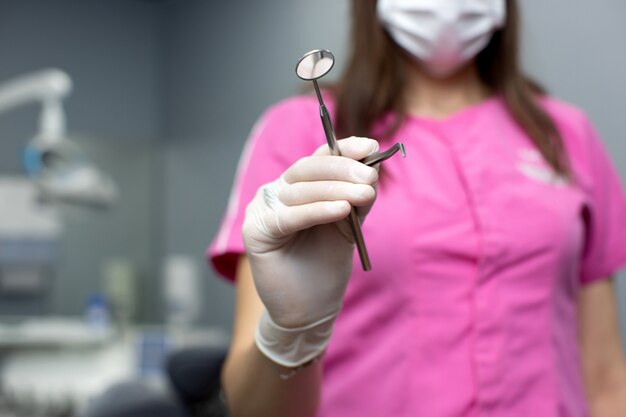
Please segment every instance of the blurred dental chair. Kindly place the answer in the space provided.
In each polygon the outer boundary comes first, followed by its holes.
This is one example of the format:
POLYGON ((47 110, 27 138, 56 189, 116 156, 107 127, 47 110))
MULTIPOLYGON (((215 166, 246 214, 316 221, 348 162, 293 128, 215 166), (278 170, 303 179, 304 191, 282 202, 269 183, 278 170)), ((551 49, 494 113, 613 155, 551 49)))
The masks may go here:
POLYGON ((229 417, 221 392, 220 375, 222 366, 226 356, 226 350, 222 348, 213 348, 195 347, 185 349, 175 352, 168 357, 165 366, 167 378, 171 388, 169 392, 164 392, 140 381, 130 381, 118 384, 112 387, 95 400, 85 413, 84 417, 229 417))

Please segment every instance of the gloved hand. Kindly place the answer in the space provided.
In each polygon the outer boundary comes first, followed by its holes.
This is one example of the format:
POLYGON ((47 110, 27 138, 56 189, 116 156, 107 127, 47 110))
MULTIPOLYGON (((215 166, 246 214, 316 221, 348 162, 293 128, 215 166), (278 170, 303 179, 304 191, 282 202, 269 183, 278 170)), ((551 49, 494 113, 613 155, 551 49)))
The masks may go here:
POLYGON ((312 156, 303 158, 287 169, 279 179, 260 188, 252 202, 247 207, 243 230, 243 238, 257 291, 266 308, 257 327, 256 343, 260 350, 271 359, 285 366, 299 366, 320 354, 327 345, 335 317, 339 311, 352 268, 354 242, 347 218, 352 205, 357 207, 359 216, 362 220, 376 199, 375 185, 378 178, 377 168, 369 167, 357 161, 378 151, 378 144, 374 139, 352 137, 338 141, 342 156, 331 156, 326 145, 319 148, 312 156))

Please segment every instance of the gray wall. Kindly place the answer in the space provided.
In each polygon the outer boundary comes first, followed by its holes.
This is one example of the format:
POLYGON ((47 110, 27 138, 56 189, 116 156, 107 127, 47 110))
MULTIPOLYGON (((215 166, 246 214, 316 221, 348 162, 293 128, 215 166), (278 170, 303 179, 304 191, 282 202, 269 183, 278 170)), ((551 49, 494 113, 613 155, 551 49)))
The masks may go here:
POLYGON ((547 86, 551 93, 583 108, 599 130, 621 173, 622 178, 626 178, 626 85, 626 50, 623 43, 626 38, 626 2, 619 0, 601 0, 594 2, 592 7, 585 1, 554 0, 547 2, 539 0, 523 0, 524 32, 523 59, 529 72, 547 86))
MULTIPOLYGON (((99 288, 101 262, 112 255, 129 257, 139 269, 147 301, 141 308, 142 317, 153 316, 153 287, 148 280, 154 276, 152 266, 156 251, 152 210, 155 198, 154 151, 151 144, 159 132, 159 33, 160 16, 158 7, 148 2, 121 0, 98 1, 94 0, 22 0, 0 2, 0 81, 27 71, 53 66, 63 69, 72 76, 76 88, 65 104, 69 131, 75 133, 77 143, 106 171, 110 172, 120 187, 122 199, 113 210, 101 213, 77 209, 64 211, 66 233, 62 243, 62 260, 48 302, 47 312, 59 314, 79 314, 83 311, 85 296, 99 288)), ((39 107, 31 105, 0 116, 0 174, 21 174, 21 152, 28 139, 35 133, 39 107)), ((0 312, 28 312, 28 304, 22 300, 1 300, 0 312)))
MULTIPOLYGON (((225 206, 239 152, 252 124, 265 107, 279 99, 298 92, 299 85, 293 74, 294 61, 306 50, 322 47, 334 50, 340 62, 345 59, 348 1, 326 1, 284 0, 213 2, 195 0, 170 4, 166 9, 165 112, 165 135, 167 139, 165 158, 165 218, 166 252, 193 252, 201 262, 203 250, 216 230, 225 206)), ((623 45, 626 34, 626 4, 621 0, 597 0, 591 8, 588 2, 564 0, 522 0, 521 4, 525 22, 523 33, 524 57, 527 69, 556 95, 583 107, 596 123, 626 183, 626 76, 626 56, 623 45)), ((208 321, 227 328, 230 324, 231 289, 207 270, 206 311, 208 321)), ((621 295, 624 314, 626 310, 626 288, 622 284, 621 295)), ((621 320, 626 328, 626 313, 621 320)))

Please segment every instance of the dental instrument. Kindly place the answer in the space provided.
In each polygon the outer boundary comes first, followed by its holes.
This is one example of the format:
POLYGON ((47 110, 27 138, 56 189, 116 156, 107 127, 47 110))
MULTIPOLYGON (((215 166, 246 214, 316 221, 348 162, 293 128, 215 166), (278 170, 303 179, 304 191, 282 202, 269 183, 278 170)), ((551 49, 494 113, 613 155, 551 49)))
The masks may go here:
MULTIPOLYGON (((298 62, 296 66, 296 73, 299 78, 306 81, 312 81, 319 104, 320 116, 326 138, 331 154, 337 156, 341 156, 335 132, 327 109, 323 100, 317 80, 323 77, 333 68, 335 60, 334 56, 329 50, 313 50, 306 53, 298 62)), ((362 267, 364 271, 371 271, 371 263, 367 251, 356 209, 352 206, 349 218, 349 222, 361 262, 362 267)), ((381 162, 389 158, 399 150, 404 158, 406 155, 403 143, 397 143, 386 151, 373 154, 359 161, 367 165, 371 166, 381 162)))

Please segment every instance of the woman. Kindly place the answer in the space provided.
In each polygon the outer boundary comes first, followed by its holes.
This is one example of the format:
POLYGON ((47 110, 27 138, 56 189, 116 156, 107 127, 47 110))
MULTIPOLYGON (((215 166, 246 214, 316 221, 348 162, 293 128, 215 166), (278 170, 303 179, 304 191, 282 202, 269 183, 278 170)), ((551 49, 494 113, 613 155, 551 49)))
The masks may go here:
POLYGON ((233 340, 223 375, 224 390, 233 416, 421 416, 438 417, 467 416, 602 417, 626 415, 626 365, 621 344, 611 275, 626 263, 626 199, 614 167, 588 120, 575 108, 548 97, 521 73, 518 63, 518 14, 515 0, 353 0, 353 53, 343 78, 327 95, 340 137, 342 158, 328 155, 314 97, 296 97, 270 108, 256 126, 245 150, 228 212, 209 253, 216 269, 236 282, 237 296, 233 340), (351 205, 358 207, 374 271, 362 272, 346 220, 351 205), (408 157, 386 161, 379 172, 356 161, 378 150, 378 141, 406 143, 408 157))

